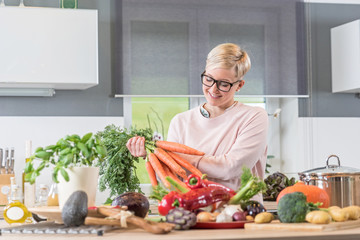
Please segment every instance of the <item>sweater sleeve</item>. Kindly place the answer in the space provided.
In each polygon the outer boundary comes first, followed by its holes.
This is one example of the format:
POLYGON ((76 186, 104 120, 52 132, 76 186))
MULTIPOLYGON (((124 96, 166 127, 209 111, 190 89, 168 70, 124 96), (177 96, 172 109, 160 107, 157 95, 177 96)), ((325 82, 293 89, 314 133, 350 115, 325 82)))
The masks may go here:
POLYGON ((247 124, 247 125, 238 135, 233 145, 229 151, 223 155, 215 156, 206 155, 201 157, 195 156, 183 156, 185 158, 200 170, 212 178, 221 179, 226 181, 240 176, 242 172, 242 168, 244 165, 253 170, 256 164, 261 164, 262 168, 264 168, 266 163, 266 158, 264 154, 266 155, 266 151, 268 123, 268 117, 266 111, 260 111, 252 117, 247 124), (261 158, 264 162, 258 163, 261 158))

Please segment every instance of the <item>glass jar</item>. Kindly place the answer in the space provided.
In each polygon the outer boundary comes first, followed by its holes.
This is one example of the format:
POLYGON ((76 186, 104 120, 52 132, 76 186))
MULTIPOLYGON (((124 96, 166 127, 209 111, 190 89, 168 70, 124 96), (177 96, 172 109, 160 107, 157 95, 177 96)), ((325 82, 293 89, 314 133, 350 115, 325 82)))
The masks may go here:
POLYGON ((49 193, 48 186, 45 184, 40 184, 39 188, 38 205, 39 206, 47 206, 47 205, 48 191, 49 193))
POLYGON ((55 183, 53 183, 50 188, 50 189, 47 199, 47 206, 59 206, 58 195, 57 184, 55 183))

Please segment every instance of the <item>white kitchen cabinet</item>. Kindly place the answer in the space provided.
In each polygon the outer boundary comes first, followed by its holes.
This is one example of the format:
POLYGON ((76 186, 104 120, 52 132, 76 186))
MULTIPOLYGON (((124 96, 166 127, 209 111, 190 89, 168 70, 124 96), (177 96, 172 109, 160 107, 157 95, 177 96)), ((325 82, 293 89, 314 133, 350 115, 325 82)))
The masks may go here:
POLYGON ((0 89, 2 92, 10 89, 15 93, 17 88, 26 89, 44 89, 48 88, 53 89, 69 89, 73 90, 86 89, 98 84, 98 10, 49 8, 27 7, 0 7, 0 89))
POLYGON ((332 93, 338 93, 342 92, 345 93, 360 93, 360 20, 356 20, 333 28, 331 30, 331 52, 332 86, 332 93))

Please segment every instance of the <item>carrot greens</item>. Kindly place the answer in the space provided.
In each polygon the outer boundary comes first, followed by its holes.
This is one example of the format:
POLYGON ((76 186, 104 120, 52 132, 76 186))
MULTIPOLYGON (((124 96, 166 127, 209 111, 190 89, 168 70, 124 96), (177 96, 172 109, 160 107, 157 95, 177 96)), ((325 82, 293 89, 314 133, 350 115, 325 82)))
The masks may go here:
POLYGON ((152 132, 151 128, 141 129, 132 128, 128 129, 118 127, 112 124, 105 127, 103 131, 98 132, 97 135, 102 141, 107 150, 107 156, 104 161, 99 163, 100 171, 99 190, 103 191, 106 189, 110 189, 110 196, 107 202, 111 201, 111 199, 125 192, 136 191, 141 192, 139 179, 135 172, 136 168, 135 163, 139 161, 139 158, 132 156, 126 146, 127 141, 132 137, 137 136, 144 136, 146 141, 152 141, 152 132))

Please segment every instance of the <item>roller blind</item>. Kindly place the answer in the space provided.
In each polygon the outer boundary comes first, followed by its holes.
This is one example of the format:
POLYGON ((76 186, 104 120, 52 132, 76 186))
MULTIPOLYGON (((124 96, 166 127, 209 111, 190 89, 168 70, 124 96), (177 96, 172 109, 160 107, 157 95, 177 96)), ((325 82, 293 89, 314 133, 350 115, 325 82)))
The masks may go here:
POLYGON ((298 0, 250 0, 246 1, 214 0, 207 1, 195 0, 123 0, 120 7, 121 16, 116 25, 117 31, 121 31, 121 40, 116 42, 119 46, 118 55, 121 59, 116 78, 116 96, 202 96, 202 90, 200 75, 204 70, 207 53, 218 44, 226 42, 232 42, 238 44, 246 50, 251 58, 252 68, 244 77, 245 85, 238 94, 246 96, 307 96, 305 17, 305 3, 298 0))

